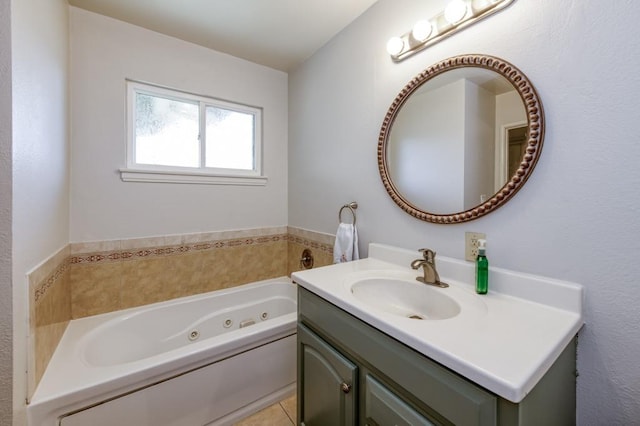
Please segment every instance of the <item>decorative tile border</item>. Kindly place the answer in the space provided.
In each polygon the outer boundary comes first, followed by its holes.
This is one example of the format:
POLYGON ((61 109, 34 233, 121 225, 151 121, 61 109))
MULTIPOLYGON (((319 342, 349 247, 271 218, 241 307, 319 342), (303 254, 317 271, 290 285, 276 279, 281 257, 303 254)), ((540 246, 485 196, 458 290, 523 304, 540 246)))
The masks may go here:
POLYGON ((35 302, 38 303, 41 298, 46 294, 47 290, 59 280, 67 270, 70 265, 70 258, 66 258, 55 270, 53 273, 48 276, 46 280, 45 280, 35 288, 34 297, 35 302))
POLYGON ((28 273, 28 279, 31 298, 35 304, 42 300, 45 293, 64 276, 64 273, 70 268, 69 250, 69 246, 67 245, 47 259, 28 273))
POLYGON ((243 246, 251 246, 283 241, 290 242, 312 248, 333 255, 333 235, 292 227, 278 227, 276 228, 265 228, 174 236, 145 238, 128 240, 81 243, 73 243, 64 250, 72 255, 66 255, 49 275, 43 281, 32 283, 34 287, 34 299, 37 304, 44 296, 51 286, 59 280, 71 265, 92 265, 163 257, 243 246), (165 243, 174 243, 170 244, 152 246, 152 244, 165 243), (216 237, 223 237, 223 239, 212 239, 216 237))
POLYGON ((333 254, 333 246, 331 245, 324 244, 314 241, 299 237, 293 236, 289 236, 288 241, 301 245, 320 250, 329 254, 333 254))
POLYGON ((294 243, 314 248, 332 255, 335 236, 333 235, 308 230, 300 228, 288 227, 288 240, 294 243))
POLYGON ((28 381, 28 395, 32 396, 39 379, 37 371, 42 362, 43 356, 48 361, 61 336, 63 328, 56 332, 49 330, 38 336, 40 348, 36 350, 36 316, 50 308, 50 304, 63 303, 59 301, 45 299, 45 295, 56 285, 65 284, 63 280, 70 279, 69 270, 75 266, 89 266, 88 274, 92 270, 91 266, 103 264, 182 255, 186 253, 198 253, 229 248, 255 246, 280 242, 296 244, 296 246, 288 245, 290 253, 286 257, 291 257, 291 249, 298 250, 298 245, 314 249, 332 257, 334 239, 333 235, 292 227, 278 227, 237 230, 121 240, 74 243, 68 244, 28 273, 30 301, 29 306, 30 329, 28 381), (42 349, 42 338, 46 345, 50 345, 49 349, 42 349), (46 352, 51 348, 51 353, 46 352))
POLYGON ((193 252, 200 252, 233 247, 257 245, 281 241, 287 241, 287 234, 279 234, 281 235, 262 236, 254 238, 249 238, 222 240, 160 247, 151 247, 138 249, 124 250, 119 250, 107 252, 97 253, 77 254, 70 257, 70 264, 93 264, 135 260, 162 257, 183 254, 193 252))

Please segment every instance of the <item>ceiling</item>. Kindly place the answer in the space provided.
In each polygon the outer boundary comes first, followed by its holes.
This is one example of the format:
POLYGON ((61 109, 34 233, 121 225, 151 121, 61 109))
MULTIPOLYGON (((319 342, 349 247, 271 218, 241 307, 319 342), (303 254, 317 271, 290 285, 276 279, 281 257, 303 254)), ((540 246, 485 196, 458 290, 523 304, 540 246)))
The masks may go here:
POLYGON ((285 71, 293 70, 378 0, 134 0, 68 0, 71 5, 120 20, 273 68, 285 71))

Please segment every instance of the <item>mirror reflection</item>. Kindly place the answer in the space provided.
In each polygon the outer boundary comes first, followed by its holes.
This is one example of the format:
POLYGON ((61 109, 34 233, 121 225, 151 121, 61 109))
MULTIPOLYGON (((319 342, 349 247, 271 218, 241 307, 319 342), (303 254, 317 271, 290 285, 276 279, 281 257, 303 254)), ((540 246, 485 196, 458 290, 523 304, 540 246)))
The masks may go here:
POLYGON ((543 143, 544 121, 542 106, 534 88, 524 74, 513 65, 501 59, 486 55, 460 55, 437 62, 409 81, 392 102, 382 123, 378 143, 378 165, 383 185, 395 203, 412 216, 425 221, 448 224, 469 221, 485 215, 506 203, 527 181, 538 160, 543 143))
POLYGON ((390 132, 386 154, 389 174, 398 192, 418 208, 438 214, 442 214, 467 210, 485 202, 504 186, 517 169, 523 157, 527 139, 527 116, 523 102, 515 88, 506 78, 491 70, 481 68, 467 67, 452 70, 430 79, 410 96, 397 114, 390 132))

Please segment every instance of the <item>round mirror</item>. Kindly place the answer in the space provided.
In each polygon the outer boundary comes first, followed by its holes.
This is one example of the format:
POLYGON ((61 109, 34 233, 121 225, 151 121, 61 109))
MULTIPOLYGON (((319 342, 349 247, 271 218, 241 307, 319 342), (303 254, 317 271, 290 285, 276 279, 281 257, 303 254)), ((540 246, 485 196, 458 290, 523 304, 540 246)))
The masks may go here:
POLYGON ((404 210, 418 219, 438 223, 457 223, 476 219, 500 207, 516 193, 529 177, 539 157, 543 142, 544 127, 542 106, 533 86, 522 72, 507 62, 494 57, 481 55, 465 55, 447 59, 428 68, 409 82, 393 101, 386 115, 380 131, 378 147, 378 164, 383 184, 394 201, 404 210))

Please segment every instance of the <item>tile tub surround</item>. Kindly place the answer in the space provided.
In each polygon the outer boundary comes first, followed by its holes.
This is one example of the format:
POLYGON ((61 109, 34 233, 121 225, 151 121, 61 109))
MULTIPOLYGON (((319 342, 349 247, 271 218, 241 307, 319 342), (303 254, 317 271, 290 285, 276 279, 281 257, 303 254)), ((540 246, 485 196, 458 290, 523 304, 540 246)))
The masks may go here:
MULTIPOLYGON (((91 248, 91 244, 82 244, 79 248, 72 244, 71 265, 71 282, 72 318, 79 318, 225 288, 287 274, 287 239, 286 228, 274 228, 268 233, 264 229, 241 231, 151 238, 110 242, 107 250, 87 252, 79 251, 91 248)), ((98 247, 106 243, 97 243, 98 247)))
POLYGON ((303 248, 311 249, 314 259, 314 268, 331 264, 334 236, 292 227, 276 227, 243 230, 84 243, 73 243, 62 249, 29 274, 30 290, 30 327, 31 335, 30 350, 29 396, 33 393, 69 321, 78 318, 220 289, 285 275, 301 269, 300 259, 303 248))
POLYGON ((30 300, 29 309, 29 351, 28 370, 34 374, 29 374, 28 389, 29 396, 31 396, 44 372, 71 317, 70 278, 70 248, 66 246, 31 271, 28 276, 30 300))
POLYGON ((305 248, 311 250, 314 260, 314 268, 329 265, 333 263, 333 248, 335 239, 335 235, 321 233, 300 228, 288 227, 288 275, 296 271, 303 269, 300 264, 302 253, 305 248))

